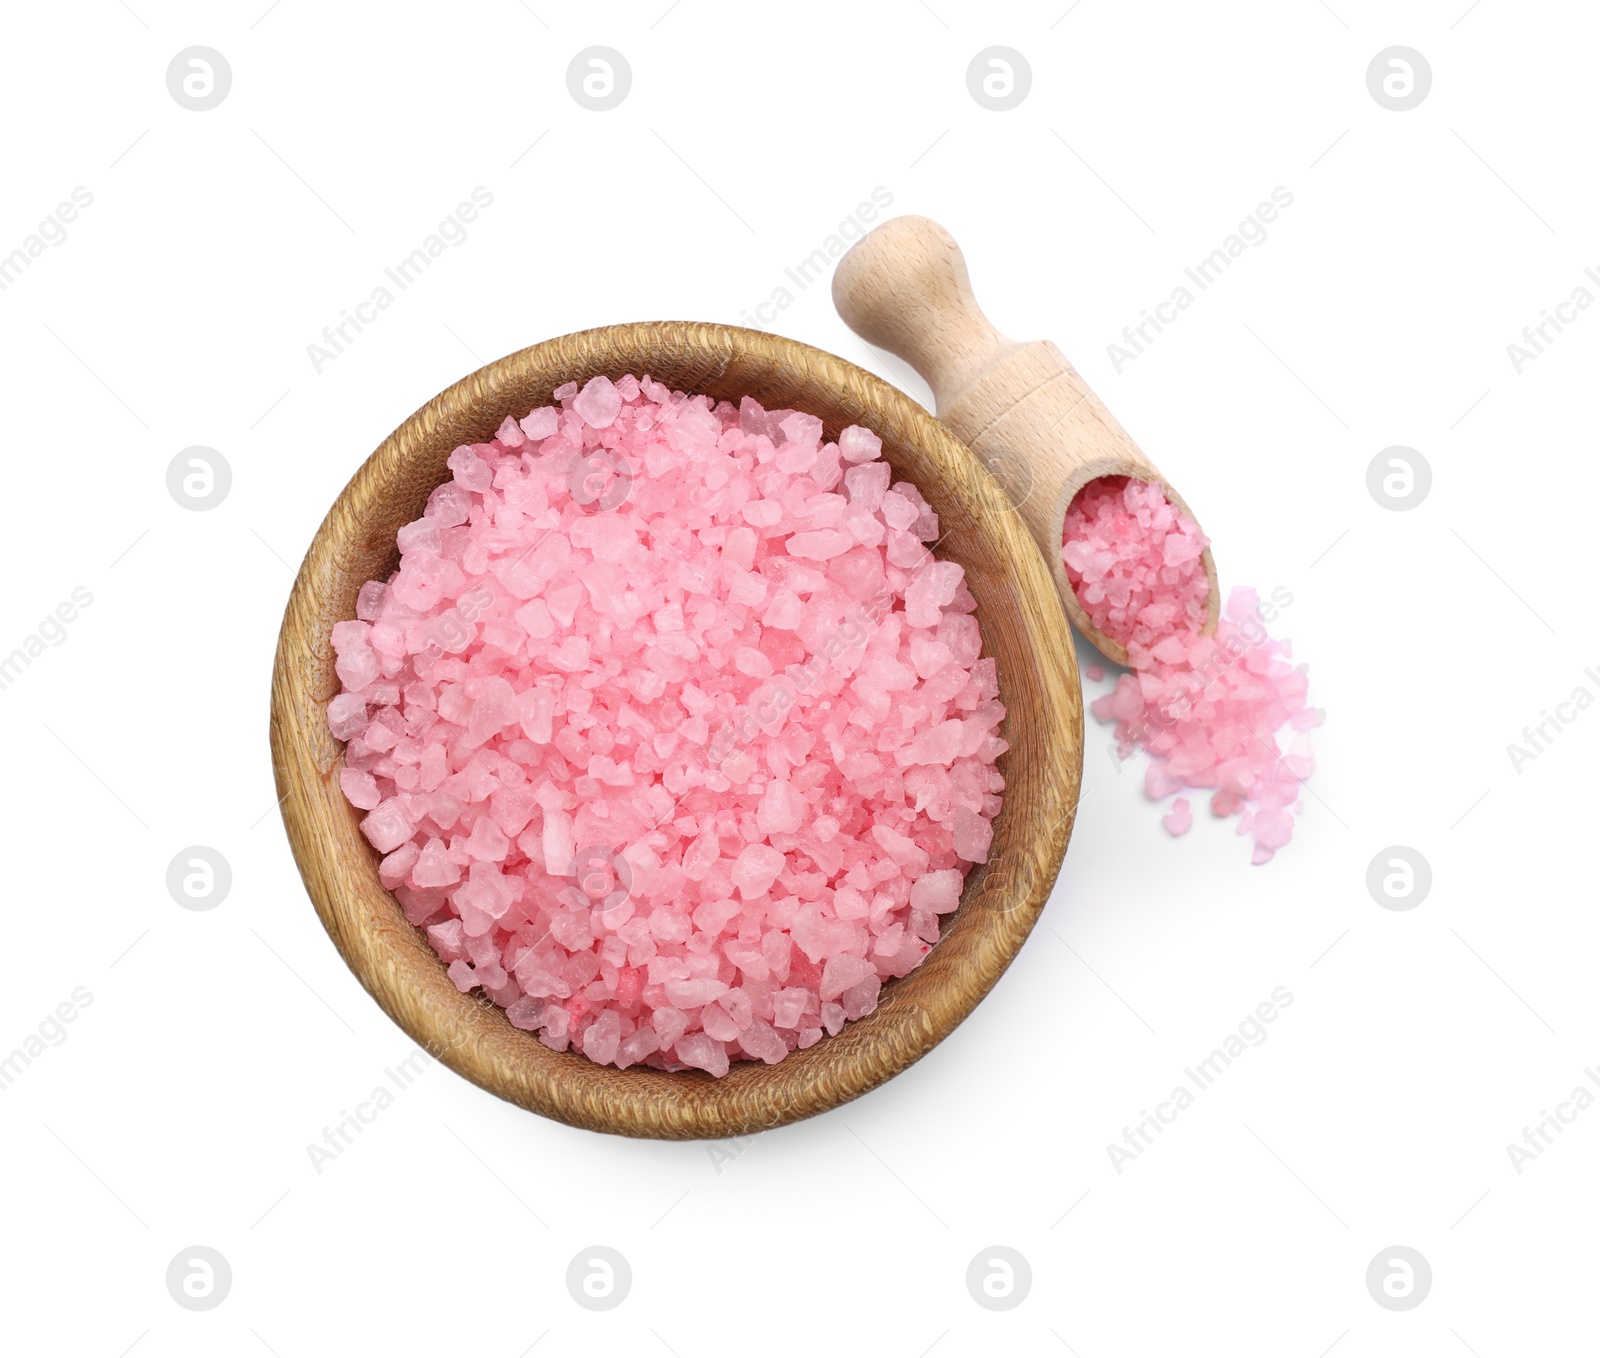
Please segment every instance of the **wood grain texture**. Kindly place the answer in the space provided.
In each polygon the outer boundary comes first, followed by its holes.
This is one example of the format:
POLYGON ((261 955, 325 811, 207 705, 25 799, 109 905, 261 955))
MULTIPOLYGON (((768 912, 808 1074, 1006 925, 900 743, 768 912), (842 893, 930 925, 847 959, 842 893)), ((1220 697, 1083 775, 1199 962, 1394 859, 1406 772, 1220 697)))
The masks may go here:
POLYGON ((347 964, 386 1012, 423 1047, 467 1078, 514 1104, 576 1126, 644 1138, 719 1138, 748 1134, 825 1111, 867 1092, 924 1055, 968 1015, 1014 958, 1048 897, 1071 831, 1081 778, 1082 706, 1070 638, 1056 594, 1022 523, 997 484, 948 430, 902 392, 832 355, 781 337, 713 324, 660 322, 608 327, 558 338, 500 359, 463 379, 416 412, 373 453, 342 492, 315 536, 292 589, 281 631, 272 682, 271 746, 286 831, 312 903, 347 964), (505 416, 549 403, 551 390, 569 380, 648 373, 675 389, 802 409, 822 418, 829 439, 851 422, 874 428, 898 477, 913 480, 938 512, 945 532, 938 555, 961 563, 978 606, 986 653, 997 659, 1009 749, 1000 762, 1008 783, 988 863, 974 868, 941 940, 915 972, 885 985, 877 1011, 773 1066, 740 1062, 720 1081, 700 1072, 622 1071, 547 1049, 480 993, 459 994, 429 945, 377 879, 377 861, 338 785, 343 746, 328 733, 323 709, 338 688, 329 633, 334 622, 352 617, 360 585, 397 569, 396 529, 421 514, 429 492, 448 477, 447 456, 460 442, 488 440, 505 416))
MULTIPOLYGON (((1013 342, 994 329, 975 300, 963 254, 947 230, 927 218, 905 215, 880 224, 845 255, 834 273, 833 296, 840 315, 862 338, 909 361, 933 389, 938 415, 996 476, 1038 543, 1072 623, 1109 659, 1126 665, 1126 649, 1094 627, 1077 599, 1061 559, 1065 515, 1075 495, 1091 480, 1115 474, 1156 482, 1185 514, 1193 513, 1052 342, 1013 342)), ((1214 633, 1219 609, 1218 579, 1209 547, 1202 556, 1210 587, 1205 634, 1214 633)))

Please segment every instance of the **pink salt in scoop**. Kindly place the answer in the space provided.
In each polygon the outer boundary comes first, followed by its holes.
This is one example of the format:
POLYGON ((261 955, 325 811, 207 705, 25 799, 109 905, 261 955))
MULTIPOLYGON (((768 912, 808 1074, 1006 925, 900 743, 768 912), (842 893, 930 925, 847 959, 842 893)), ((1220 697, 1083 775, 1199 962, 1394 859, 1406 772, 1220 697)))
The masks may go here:
MULTIPOLYGON (((859 336, 909 362, 928 381, 939 417, 996 477, 1047 559, 1062 564, 1056 581, 1072 623, 1109 659, 1134 667, 1092 708, 1102 721, 1114 720, 1122 755, 1141 745, 1153 756, 1146 787, 1163 798, 1183 787, 1214 787, 1213 812, 1241 814, 1240 829, 1256 835, 1255 861, 1264 862, 1289 839, 1299 780, 1311 772, 1310 750, 1300 737, 1281 750, 1276 735, 1284 725, 1301 732, 1321 718, 1305 706, 1305 675, 1288 664, 1289 645, 1268 638, 1253 592, 1237 590, 1223 611, 1211 585, 1216 573, 1206 538, 1158 471, 1062 352, 1050 341, 1016 341, 996 330, 976 300, 964 255, 948 231, 926 218, 905 215, 882 222, 851 248, 835 270, 832 288, 838 313, 859 336)), ((1173 835, 1186 833, 1192 819, 1185 799, 1175 803, 1163 822, 1173 835)))
MULTIPOLYGON (((1252 589, 1235 588, 1221 614, 1214 637, 1202 636, 1210 586, 1200 558, 1207 541, 1193 520, 1169 503, 1158 486, 1126 477, 1108 477, 1089 482, 1072 502, 1065 519, 1062 562, 1079 601, 1095 625, 1126 648, 1132 673, 1123 673, 1112 692, 1094 699, 1090 709, 1100 721, 1114 723, 1118 756, 1127 759, 1137 745, 1152 757, 1145 778, 1146 795, 1160 800, 1186 787, 1217 789, 1209 802, 1214 816, 1240 815, 1239 832, 1254 836, 1253 863, 1266 863, 1289 841, 1299 806, 1299 785, 1314 769, 1307 731, 1321 722, 1321 713, 1306 706, 1306 669, 1289 664, 1290 646, 1266 633, 1260 599, 1252 589), (1284 726, 1294 733, 1286 750, 1277 741, 1284 726)), ((1188 801, 1179 796, 1161 822, 1171 835, 1183 835, 1193 824, 1188 801)))
POLYGON ((1195 522, 1173 506, 1157 485, 1123 476, 1108 476, 1089 482, 1073 500, 1065 520, 1062 560, 1077 597, 1095 626, 1128 649, 1148 647, 1166 635, 1198 634, 1206 621, 1209 584, 1201 559, 1208 540, 1195 522))
POLYGON ((421 518, 399 530, 400 569, 360 590, 356 618, 332 628, 342 692, 327 705, 331 733, 347 743, 341 785, 382 859, 379 873, 464 991, 477 985, 552 1049, 574 1048, 598 1063, 726 1072, 733 1060, 776 1061, 874 1010, 883 983, 917 967, 958 905, 967 868, 986 859, 1002 789, 999 687, 959 565, 932 556, 939 521, 914 485, 894 481, 875 433, 853 426, 828 443, 813 415, 688 395, 630 376, 558 388, 554 404, 504 422, 491 442, 457 447, 421 518))

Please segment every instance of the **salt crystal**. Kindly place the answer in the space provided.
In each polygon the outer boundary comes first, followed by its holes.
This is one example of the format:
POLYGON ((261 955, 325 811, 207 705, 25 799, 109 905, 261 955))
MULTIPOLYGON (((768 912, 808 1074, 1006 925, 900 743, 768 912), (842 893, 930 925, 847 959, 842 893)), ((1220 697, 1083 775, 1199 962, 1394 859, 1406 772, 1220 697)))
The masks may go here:
POLYGON ((851 467, 843 474, 851 503, 860 506, 869 511, 875 511, 880 508, 883 497, 889 487, 891 479, 891 469, 886 463, 871 461, 851 467))
POLYGON ((875 969, 869 969, 860 982, 841 991, 839 1002, 846 1019, 853 1020, 863 1017, 877 1007, 882 985, 882 979, 875 969))
POLYGON ((769 658, 762 652, 752 647, 741 647, 734 651, 734 666, 740 673, 757 678, 766 678, 772 673, 773 667, 769 658))
POLYGON ((871 461, 879 457, 882 445, 879 436, 864 427, 851 425, 842 430, 838 440, 841 458, 845 463, 858 464, 871 461))
POLYGON ((752 844, 743 849, 735 860, 731 870, 732 881, 738 888, 743 899, 749 900, 765 894, 785 865, 785 855, 767 845, 752 844))
POLYGON ((780 1028, 794 1029, 798 1027, 807 1011, 810 998, 813 994, 810 990, 800 987, 784 987, 773 996, 773 1024, 780 1028))
POLYGON ((680 1039, 676 1045, 676 1054, 679 1061, 686 1066, 703 1070, 715 1076, 725 1075, 730 1067, 725 1045, 702 1033, 691 1033, 680 1039))
POLYGON ((729 1014, 718 1004, 713 1002, 704 1006, 700 1015, 702 1031, 709 1037, 722 1042, 730 1042, 738 1040, 740 1036, 740 1029, 729 1014))
POLYGON ((963 874, 957 869, 952 868, 928 872, 918 878, 911 888, 910 903, 913 908, 940 913, 947 913, 955 910, 959 903, 963 874))
POLYGON ((367 581, 358 592, 356 610, 357 619, 369 622, 377 621, 382 615, 383 605, 387 592, 387 586, 382 581, 367 581))
POLYGON ((328 703, 327 714, 330 731, 337 739, 348 740, 362 733, 367 727, 367 708, 365 700, 357 693, 340 693, 328 703))
POLYGON ((519 421, 519 426, 527 439, 537 442, 549 438, 557 432, 559 421, 558 413, 554 407, 545 407, 535 410, 519 421))
POLYGON ((992 828, 988 819, 968 808, 959 807, 954 810, 952 817, 952 849, 958 858, 969 863, 986 863, 988 852, 992 839, 992 828))
POLYGON ((466 522, 472 501, 471 493, 454 480, 440 485, 431 493, 424 512, 425 517, 433 521, 442 528, 460 525, 466 522))
POLYGON ((767 836, 776 833, 793 833, 800 828, 804 818, 805 802, 787 779, 779 778, 770 782, 761 797, 756 814, 757 825, 767 836))
POLYGON ((582 1039, 582 1050, 589 1059, 601 1065, 611 1064, 616 1058, 621 1038, 621 1017, 616 1011, 608 1009, 600 1014, 594 1022, 584 1031, 582 1039))
MULTIPOLYGON (((740 1045, 747 1056, 774 1065, 788 1054, 788 1045, 772 1026, 758 1018, 753 1020, 748 1029, 740 1034, 740 1045)), ((870 1008, 859 1015, 864 1017, 870 1008)))
POLYGON ((880 503, 880 513, 889 528, 903 531, 910 529, 919 517, 919 510, 896 489, 885 494, 880 503))
POLYGON ((471 492, 483 492, 489 490, 492 482, 492 471, 478 455, 474 447, 470 445, 460 445, 452 452, 447 461, 458 485, 471 492))
POLYGON ((791 555, 812 560, 827 560, 839 556, 853 548, 855 542, 847 535, 831 528, 814 531, 795 533, 788 540, 787 549, 791 555))
POLYGON ((589 426, 603 429, 612 425, 620 412, 622 400, 614 384, 605 376, 596 376, 587 383, 573 401, 573 407, 589 426))
POLYGON ((409 879, 412 885, 423 888, 450 886, 460 881, 462 875, 459 866, 448 857, 442 841, 432 837, 422 849, 412 869, 409 879))
POLYGON ((1173 837, 1181 836, 1192 827, 1192 818, 1188 800, 1179 796, 1174 802, 1170 810, 1162 819, 1162 824, 1173 837))
POLYGON ((392 798, 384 801, 361 822, 362 832, 379 852, 387 854, 408 840, 414 832, 414 826, 406 817, 397 800, 392 798))
POLYGON ((848 988, 858 984, 869 976, 876 976, 876 970, 873 964, 865 959, 847 954, 839 954, 828 958, 824 966, 819 993, 823 1001, 836 1000, 848 988))
POLYGON ((640 1062, 660 1050, 660 1040, 652 1028, 642 1027, 620 1042, 616 1063, 621 1068, 625 1069, 629 1066, 640 1062))
POLYGON ((542 1025, 545 1002, 523 995, 506 1008, 507 1019, 513 1026, 526 1030, 534 1030, 542 1025))
POLYGON ((386 889, 393 890, 406 883, 412 868, 419 856, 419 849, 415 841, 408 841, 386 856, 379 864, 379 877, 386 889))
POLYGON ((764 627, 792 630, 797 627, 804 613, 804 607, 798 596, 788 589, 780 588, 773 593, 761 620, 764 627))

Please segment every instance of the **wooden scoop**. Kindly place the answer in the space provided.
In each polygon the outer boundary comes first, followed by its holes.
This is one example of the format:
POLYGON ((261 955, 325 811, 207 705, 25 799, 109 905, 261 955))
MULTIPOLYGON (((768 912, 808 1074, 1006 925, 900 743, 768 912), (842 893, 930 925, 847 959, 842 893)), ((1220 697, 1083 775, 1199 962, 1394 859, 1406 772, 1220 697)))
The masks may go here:
MULTIPOLYGON (((1190 510, 1052 342, 1016 342, 997 333, 977 304, 960 247, 943 227, 921 216, 902 216, 882 223, 847 252, 836 269, 831 290, 838 313, 859 336, 909 362, 933 388, 937 415, 993 472, 1044 554, 1070 619, 1101 653, 1118 664, 1127 664, 1126 649, 1094 627, 1076 596, 1062 561, 1064 518, 1074 498, 1089 481, 1106 476, 1126 476, 1160 485, 1170 501, 1187 515, 1190 510)), ((1204 634, 1215 632, 1219 604, 1217 574, 1209 547, 1202 558, 1210 586, 1204 634)))

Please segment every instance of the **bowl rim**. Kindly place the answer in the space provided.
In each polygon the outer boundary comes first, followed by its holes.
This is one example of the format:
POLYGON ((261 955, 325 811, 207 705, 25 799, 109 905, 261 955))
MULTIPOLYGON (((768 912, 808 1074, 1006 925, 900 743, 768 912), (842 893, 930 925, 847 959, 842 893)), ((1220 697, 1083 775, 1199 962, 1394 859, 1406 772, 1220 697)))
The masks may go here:
POLYGON ((358 468, 319 525, 297 574, 284 613, 272 673, 270 742, 281 815, 304 885, 322 924, 352 972, 385 1012, 430 1055, 500 1098, 570 1125, 629 1136, 682 1139, 742 1136, 825 1112, 874 1089, 927 1053, 969 1015, 1016 956, 1049 896, 1072 831, 1081 780, 1084 713, 1071 634, 1055 583, 1028 530, 998 484, 958 438, 910 396, 845 359, 788 337, 715 323, 665 321, 616 324, 559 336, 496 359, 450 385, 401 423, 358 468), (459 993, 423 936, 377 879, 377 861, 338 785, 344 747, 326 731, 325 704, 338 691, 326 629, 329 617, 353 617, 353 607, 330 607, 329 582, 348 574, 349 539, 360 530, 362 505, 392 488, 426 458, 442 464, 463 425, 483 428, 531 373, 554 366, 578 376, 659 368, 664 346, 704 366, 709 384, 743 362, 791 371, 840 395, 835 404, 873 412, 886 452, 933 459, 937 476, 954 479, 1017 598, 1006 626, 1026 639, 1027 672, 1001 674, 1007 734, 1023 719, 1016 698, 1026 698, 1029 760, 1019 769, 1016 747, 1001 758, 1008 789, 995 827, 998 844, 1003 818, 1031 814, 1039 825, 968 876, 960 909, 944 917, 941 941, 907 977, 887 984, 878 1010, 772 1066, 741 1061, 721 1080, 697 1071, 602 1068, 576 1052, 553 1053, 479 991, 459 993))

